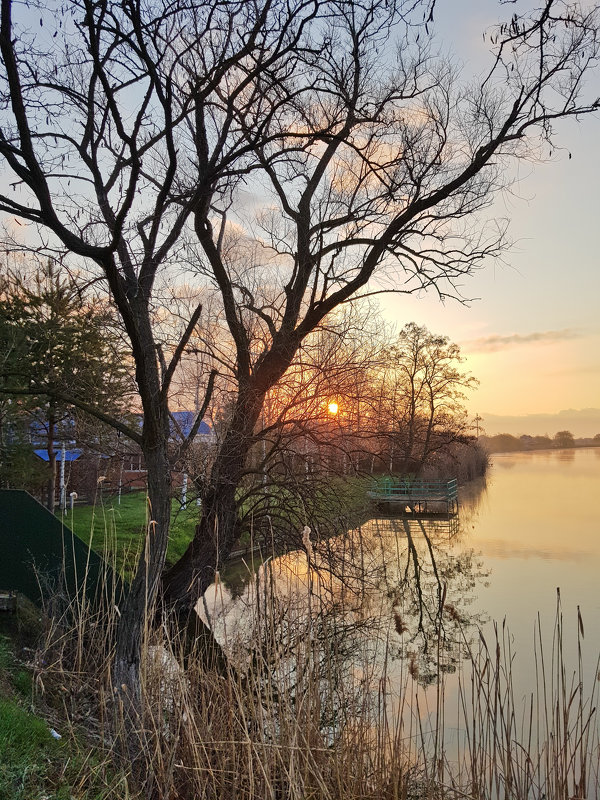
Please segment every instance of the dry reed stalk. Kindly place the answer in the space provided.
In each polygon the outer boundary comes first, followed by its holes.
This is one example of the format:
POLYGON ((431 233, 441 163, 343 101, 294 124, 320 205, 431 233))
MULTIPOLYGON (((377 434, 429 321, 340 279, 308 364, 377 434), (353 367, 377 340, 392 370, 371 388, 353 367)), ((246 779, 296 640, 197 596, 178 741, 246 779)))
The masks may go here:
MULTIPOLYGON (((394 662, 390 638, 408 635, 382 603, 376 643, 353 635, 360 629, 356 606, 337 597, 334 583, 324 587, 309 569, 305 582, 290 578, 288 587, 275 577, 272 567, 264 567, 249 596, 241 640, 225 622, 221 628, 233 668, 220 672, 207 666, 201 652, 189 653, 166 620, 158 627, 148 612, 141 685, 142 713, 135 741, 143 771, 133 774, 127 762, 131 741, 124 747, 111 681, 113 631, 118 613, 114 594, 100 599, 99 606, 79 600, 52 604, 61 612, 50 618, 38 658, 37 683, 58 700, 67 729, 75 733, 84 729, 95 752, 94 768, 104 772, 107 789, 117 797, 149 797, 165 800, 200 798, 255 800, 289 798, 320 800, 409 800, 476 799, 559 800, 594 796, 600 761, 596 713, 597 680, 586 696, 582 650, 584 630, 580 614, 577 621, 577 668, 569 673, 559 604, 550 656, 545 652, 539 619, 534 634, 535 686, 524 704, 516 694, 512 642, 506 626, 496 626, 490 646, 483 636, 469 645, 456 682, 461 738, 454 752, 445 732, 447 675, 440 666, 435 686, 425 690, 410 657, 394 662)), ((444 660, 442 639, 437 642, 438 665, 444 660)))

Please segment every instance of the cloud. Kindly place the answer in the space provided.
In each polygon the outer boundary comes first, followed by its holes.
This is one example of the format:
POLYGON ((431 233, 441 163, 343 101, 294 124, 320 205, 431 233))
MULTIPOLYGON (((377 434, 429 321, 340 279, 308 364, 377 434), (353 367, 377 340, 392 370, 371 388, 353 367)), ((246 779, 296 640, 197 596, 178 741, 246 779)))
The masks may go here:
POLYGON ((468 341, 463 344, 463 351, 472 353, 483 352, 494 352, 533 343, 555 343, 579 338, 584 335, 581 330, 567 328, 561 330, 534 332, 526 334, 510 334, 506 335, 496 334, 468 341))

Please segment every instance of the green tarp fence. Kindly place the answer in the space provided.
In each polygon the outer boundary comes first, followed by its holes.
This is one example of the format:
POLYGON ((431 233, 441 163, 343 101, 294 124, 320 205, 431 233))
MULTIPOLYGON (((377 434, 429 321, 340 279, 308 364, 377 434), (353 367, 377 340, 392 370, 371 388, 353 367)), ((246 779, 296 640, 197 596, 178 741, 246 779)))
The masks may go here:
POLYGON ((34 602, 40 603, 44 594, 50 594, 59 589, 71 597, 84 589, 89 599, 99 597, 105 592, 110 598, 114 590, 119 598, 122 592, 121 582, 100 556, 91 549, 57 518, 24 490, 1 489, 0 494, 0 589, 21 592, 34 602))

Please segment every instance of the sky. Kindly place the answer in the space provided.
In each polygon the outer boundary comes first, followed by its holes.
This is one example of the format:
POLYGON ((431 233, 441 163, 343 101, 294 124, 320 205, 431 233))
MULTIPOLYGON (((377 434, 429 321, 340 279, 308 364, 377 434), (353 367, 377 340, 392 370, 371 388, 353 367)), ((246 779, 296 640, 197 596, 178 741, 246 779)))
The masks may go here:
MULTIPOLYGON (((470 412, 482 415, 487 432, 528 433, 528 415, 555 415, 564 410, 600 409, 600 281, 599 258, 600 210, 600 116, 578 123, 570 120, 556 127, 558 148, 546 163, 521 165, 517 185, 491 208, 488 215, 511 219, 509 235, 514 244, 504 257, 504 263, 492 262, 464 283, 463 294, 472 301, 464 305, 448 299, 443 305, 433 295, 418 298, 389 295, 380 303, 387 318, 401 325, 412 320, 459 343, 468 367, 481 383, 468 402, 470 412)), ((487 50, 481 33, 498 15, 498 4, 489 0, 437 0, 436 15, 437 28, 455 42, 467 72, 477 69, 487 50)), ((600 432, 600 419, 596 430, 593 413, 584 425, 577 425, 576 435, 591 435, 600 432)), ((553 434, 566 419, 546 416, 546 431, 553 434)), ((600 96, 600 73, 595 76, 600 96)))
MULTIPOLYGON (((385 295, 379 301, 385 316, 399 328, 411 321, 427 326, 432 332, 446 335, 461 346, 469 370, 481 382, 468 401, 469 413, 481 415, 486 432, 551 433, 571 425, 578 436, 600 433, 600 275, 599 264, 600 198, 597 188, 600 175, 600 116, 586 119, 580 124, 570 120, 557 126, 556 149, 545 164, 521 164, 514 176, 519 182, 489 210, 489 217, 510 218, 510 237, 514 243, 501 262, 491 262, 466 281, 461 291, 470 301, 462 304, 448 299, 443 305, 434 294, 422 296, 385 295), (558 412, 577 411, 569 416, 558 412)), ((488 44, 481 35, 499 18, 499 0, 437 0, 435 8, 436 28, 443 43, 450 42, 467 75, 482 71, 489 62, 488 44)), ((503 5, 505 15, 523 10, 524 0, 503 5)), ((597 92, 600 96, 600 74, 596 74, 597 92)))

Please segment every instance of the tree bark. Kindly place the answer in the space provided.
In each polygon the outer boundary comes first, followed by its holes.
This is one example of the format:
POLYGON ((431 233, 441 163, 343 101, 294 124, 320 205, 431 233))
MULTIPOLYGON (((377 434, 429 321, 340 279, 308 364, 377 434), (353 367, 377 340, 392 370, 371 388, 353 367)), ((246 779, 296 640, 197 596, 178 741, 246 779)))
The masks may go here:
POLYGON ((129 705, 129 713, 135 715, 139 709, 140 693, 139 672, 144 631, 152 618, 166 556, 171 510, 171 477, 169 453, 169 426, 168 397, 162 392, 159 371, 147 307, 142 299, 137 305, 132 304, 133 313, 128 320, 134 331, 137 346, 136 359, 136 375, 144 412, 141 447, 146 463, 149 518, 143 550, 138 560, 135 576, 123 603, 117 628, 114 669, 115 685, 129 705))
POLYGON ((193 610, 198 600, 214 580, 216 571, 220 569, 239 538, 241 532, 236 499, 236 490, 240 482, 252 441, 253 432, 262 408, 264 393, 247 388, 239 393, 238 400, 230 426, 214 463, 207 491, 202 501, 202 516, 196 528, 194 537, 183 556, 164 574, 162 586, 163 597, 167 605, 180 609, 193 610))
POLYGON ((194 537, 183 556, 163 575, 163 597, 167 605, 192 610, 198 600, 215 579, 215 572, 220 569, 239 537, 241 530, 237 511, 236 492, 244 465, 249 446, 238 432, 229 431, 212 472, 209 488, 203 497, 201 518, 196 528, 194 537), (238 448, 232 448, 234 440, 240 443, 238 448))

